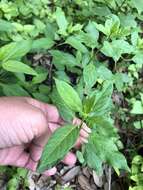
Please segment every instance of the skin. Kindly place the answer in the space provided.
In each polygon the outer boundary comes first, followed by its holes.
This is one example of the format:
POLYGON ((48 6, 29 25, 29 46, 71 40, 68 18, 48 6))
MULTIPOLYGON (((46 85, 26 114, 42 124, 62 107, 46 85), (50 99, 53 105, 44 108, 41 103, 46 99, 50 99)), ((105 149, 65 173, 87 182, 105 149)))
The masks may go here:
MULTIPOLYGON (((39 161, 44 147, 52 133, 58 128, 64 124, 64 121, 60 118, 59 113, 56 107, 52 105, 41 102, 31 98, 25 97, 2 97, 0 100, 0 111, 1 109, 0 118, 0 165, 8 165, 26 168, 30 170, 35 171, 37 167, 39 161)), ((81 128, 80 135, 75 146, 75 147, 79 148, 81 144, 88 142, 87 139, 91 130, 85 125, 87 124, 83 123, 81 128)), ((74 165, 76 162, 76 156, 70 151, 64 158, 63 162, 68 165, 74 165)), ((44 172, 45 175, 54 175, 56 172, 56 167, 44 172)), ((73 124, 77 125, 81 125, 81 120, 76 118, 73 120, 73 124)))

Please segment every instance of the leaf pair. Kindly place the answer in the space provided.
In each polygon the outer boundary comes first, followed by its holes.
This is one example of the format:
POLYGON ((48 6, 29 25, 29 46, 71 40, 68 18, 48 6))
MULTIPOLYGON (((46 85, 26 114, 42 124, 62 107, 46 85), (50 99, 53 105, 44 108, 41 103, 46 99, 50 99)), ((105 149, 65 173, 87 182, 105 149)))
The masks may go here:
POLYGON ((29 52, 32 46, 32 42, 29 40, 22 40, 24 41, 17 42, 13 42, 0 48, 0 61, 2 62, 2 66, 6 71, 15 72, 23 73, 33 75, 37 75, 36 71, 34 71, 34 69, 27 65, 19 61, 20 57, 21 58, 29 52))
MULTIPOLYGON (((65 125, 65 126, 58 129, 55 132, 51 137, 48 142, 44 149, 38 170, 39 172, 43 172, 44 170, 52 167, 65 156, 68 151, 72 148, 76 141, 78 137, 79 133, 79 128, 73 125, 65 125)), ((82 112, 82 103, 78 95, 74 89, 69 85, 66 82, 55 79, 56 83, 57 90, 60 96, 69 109, 73 110, 75 112, 82 112)))

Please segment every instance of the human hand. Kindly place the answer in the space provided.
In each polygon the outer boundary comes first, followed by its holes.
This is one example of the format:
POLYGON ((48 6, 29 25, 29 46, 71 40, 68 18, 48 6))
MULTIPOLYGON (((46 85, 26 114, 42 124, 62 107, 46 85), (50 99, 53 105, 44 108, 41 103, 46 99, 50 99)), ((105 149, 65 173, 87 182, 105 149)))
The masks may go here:
MULTIPOLYGON (((2 97, 0 100, 0 111, 1 109, 0 118, 0 165, 9 165, 26 168, 35 171, 41 156, 43 149, 49 138, 52 133, 63 124, 63 122, 60 117, 57 109, 55 106, 43 103, 34 99, 26 97, 2 97)), ((85 142, 86 143, 90 132, 91 132, 84 122, 81 129, 80 135, 75 146, 78 147, 85 142)), ((74 165, 76 161, 76 157, 71 151, 65 157, 63 161, 66 164, 70 165, 74 165)), ((47 175, 52 175, 57 172, 55 167, 43 173, 47 175)), ((81 121, 76 118, 73 120, 73 124, 80 125, 81 121)))

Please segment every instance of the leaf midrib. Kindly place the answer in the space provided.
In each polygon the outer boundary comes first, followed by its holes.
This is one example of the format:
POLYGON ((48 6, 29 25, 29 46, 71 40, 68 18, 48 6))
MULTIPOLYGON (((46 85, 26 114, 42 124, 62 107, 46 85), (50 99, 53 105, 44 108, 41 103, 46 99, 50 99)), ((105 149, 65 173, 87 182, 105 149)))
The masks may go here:
MULTIPOLYGON (((67 135, 65 135, 59 143, 57 143, 53 151, 50 152, 49 155, 52 154, 54 154, 52 153, 56 150, 57 146, 59 146, 64 140, 75 128, 76 127, 72 127, 72 128, 67 135)), ((45 161, 46 160, 47 162, 47 159, 42 160, 45 161)), ((48 166, 48 163, 47 164, 48 166)))

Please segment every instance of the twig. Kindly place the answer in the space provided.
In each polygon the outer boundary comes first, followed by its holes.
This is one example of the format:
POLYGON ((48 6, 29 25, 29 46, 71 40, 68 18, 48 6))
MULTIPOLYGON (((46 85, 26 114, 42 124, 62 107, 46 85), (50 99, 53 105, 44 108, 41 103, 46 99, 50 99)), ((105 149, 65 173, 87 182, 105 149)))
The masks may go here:
POLYGON ((111 167, 109 167, 108 172, 108 190, 111 190, 111 167))

